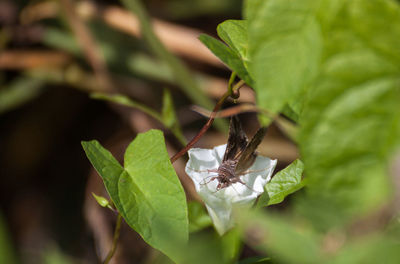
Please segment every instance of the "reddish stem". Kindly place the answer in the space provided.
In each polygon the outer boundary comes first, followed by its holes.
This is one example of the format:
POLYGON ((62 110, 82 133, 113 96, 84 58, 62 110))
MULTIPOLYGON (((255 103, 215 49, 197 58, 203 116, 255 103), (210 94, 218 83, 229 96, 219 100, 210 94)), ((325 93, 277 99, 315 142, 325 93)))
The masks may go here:
POLYGON ((173 156, 170 159, 171 163, 173 163, 187 152, 202 136, 210 127, 212 124, 214 120, 218 110, 220 109, 223 103, 230 94, 229 91, 223 95, 215 106, 212 113, 211 114, 209 119, 199 132, 186 146, 173 156))
POLYGON ((235 95, 235 93, 244 83, 243 81, 239 81, 232 89, 228 89, 228 90, 220 99, 215 106, 207 122, 202 128, 199 132, 186 146, 173 156, 170 159, 171 163, 173 163, 187 152, 203 135, 210 127, 212 124, 216 116, 218 111, 221 107, 225 100, 230 96, 235 95))

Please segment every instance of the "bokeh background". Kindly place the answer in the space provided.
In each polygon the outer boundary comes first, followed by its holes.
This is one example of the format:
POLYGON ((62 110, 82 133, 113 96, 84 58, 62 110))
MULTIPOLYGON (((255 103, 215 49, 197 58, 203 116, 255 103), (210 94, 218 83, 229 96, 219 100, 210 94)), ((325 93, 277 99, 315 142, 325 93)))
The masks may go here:
MULTIPOLYGON (((208 119, 192 110, 193 106, 202 106, 209 110, 226 90, 230 71, 197 40, 200 33, 216 36, 216 26, 227 19, 241 19, 242 2, 238 0, 153 0, 143 1, 154 23, 156 34, 168 51, 178 58, 191 74, 199 89, 189 92, 172 75, 168 66, 147 41, 141 38, 138 20, 117 1, 34 0, 30 1, 0 0, 0 239, 0 263, 96 263, 106 255, 111 245, 115 213, 100 207, 91 196, 91 192, 106 196, 101 180, 91 167, 80 144, 82 140, 97 139, 117 157, 121 158, 128 143, 139 133, 155 127, 165 132, 168 151, 173 156, 183 145, 163 124, 139 109, 120 105, 91 97, 96 92, 123 94, 152 110, 161 112, 164 94, 170 93, 179 124, 186 140, 190 140, 208 119), (200 98, 206 98, 208 105, 200 98)), ((120 245, 113 263, 154 263, 158 253, 148 247, 134 231, 123 225, 120 245)), ((296 146, 273 125, 258 151, 278 160, 280 169, 298 157, 296 146)), ((225 143, 227 138, 227 120, 220 119, 195 146, 210 147, 225 143)), ((186 156, 174 164, 189 199, 197 199, 190 181, 183 172, 186 156)), ((241 117, 246 131, 250 135, 258 129, 256 113, 242 113, 241 117)), ((254 94, 250 88, 244 87, 238 102, 254 103, 254 94)), ((242 254, 253 254, 249 249, 242 254)), ((234 104, 228 101, 224 107, 234 104)))

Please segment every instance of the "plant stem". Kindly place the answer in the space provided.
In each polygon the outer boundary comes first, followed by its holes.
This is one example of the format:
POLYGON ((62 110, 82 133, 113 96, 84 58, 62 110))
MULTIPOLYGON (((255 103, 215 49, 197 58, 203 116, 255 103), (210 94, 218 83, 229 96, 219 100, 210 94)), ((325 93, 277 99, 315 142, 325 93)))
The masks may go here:
POLYGON ((113 95, 111 95, 104 93, 92 93, 89 97, 96 99, 108 101, 122 105, 130 107, 135 108, 145 113, 153 118, 162 124, 172 132, 182 145, 186 145, 186 141, 181 132, 168 125, 163 119, 161 115, 157 112, 148 107, 147 106, 140 103, 134 101, 126 96, 117 94, 113 95))
MULTIPOLYGON (((264 109, 262 109, 253 104, 244 103, 239 105, 235 106, 219 111, 216 117, 227 117, 239 114, 245 112, 256 112, 261 113, 272 119, 285 135, 290 138, 293 142, 298 143, 298 132, 299 128, 292 122, 283 117, 278 114, 274 114, 264 109)), ((195 106, 191 109, 206 117, 210 116, 212 112, 197 106, 195 106)))
POLYGON ((116 250, 118 241, 120 234, 120 230, 122 221, 122 217, 120 213, 118 213, 118 215, 116 225, 114 232, 112 247, 106 258, 103 263, 104 264, 108 264, 113 256, 116 250))
POLYGON ((213 122, 216 116, 218 111, 227 98, 232 95, 236 93, 238 90, 245 82, 241 80, 224 94, 219 100, 215 106, 207 122, 202 128, 199 132, 186 146, 173 156, 170 159, 171 163, 173 163, 187 152, 202 136, 209 128, 213 122))
POLYGON ((228 91, 232 94, 233 94, 232 87, 234 81, 236 76, 236 72, 232 72, 232 73, 229 80, 228 85, 228 91))
MULTIPOLYGON (((155 54, 168 65, 173 75, 176 82, 187 96, 197 104, 201 105, 209 109, 213 106, 211 102, 203 93, 190 72, 180 60, 168 51, 155 34, 152 28, 150 18, 140 0, 121 0, 122 3, 132 12, 136 14, 140 23, 141 33, 155 54)), ((216 127, 221 130, 225 130, 226 126, 221 123, 216 127)))

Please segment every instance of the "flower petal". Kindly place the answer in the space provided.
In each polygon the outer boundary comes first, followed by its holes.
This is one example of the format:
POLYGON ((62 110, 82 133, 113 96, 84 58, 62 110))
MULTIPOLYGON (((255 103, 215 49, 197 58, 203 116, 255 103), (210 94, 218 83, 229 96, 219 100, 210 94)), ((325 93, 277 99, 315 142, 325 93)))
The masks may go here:
POLYGON ((247 170, 249 172, 239 177, 245 184, 239 183, 235 183, 225 188, 217 190, 218 180, 212 177, 218 177, 217 170, 221 163, 226 149, 226 144, 210 149, 193 148, 189 150, 189 160, 186 165, 185 171, 193 181, 197 192, 201 196, 212 219, 215 227, 220 236, 233 227, 234 223, 232 216, 232 207, 237 204, 251 206, 257 197, 264 192, 264 185, 271 179, 272 173, 276 165, 277 161, 261 156, 257 156, 255 163, 247 170))

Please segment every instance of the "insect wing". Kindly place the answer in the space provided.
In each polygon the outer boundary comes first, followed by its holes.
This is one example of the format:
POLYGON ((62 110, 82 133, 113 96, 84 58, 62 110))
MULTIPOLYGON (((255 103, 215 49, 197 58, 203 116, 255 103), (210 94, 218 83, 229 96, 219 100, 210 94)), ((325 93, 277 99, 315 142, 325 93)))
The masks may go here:
POLYGON ((232 116, 230 122, 229 135, 227 145, 222 162, 224 162, 228 160, 238 160, 248 144, 248 139, 246 135, 243 130, 239 120, 237 116, 232 116))
POLYGON ((257 148, 263 139, 267 131, 267 127, 261 127, 256 133, 244 150, 241 155, 235 170, 236 174, 240 174, 242 172, 246 171, 254 162, 257 156, 256 151, 257 148))

